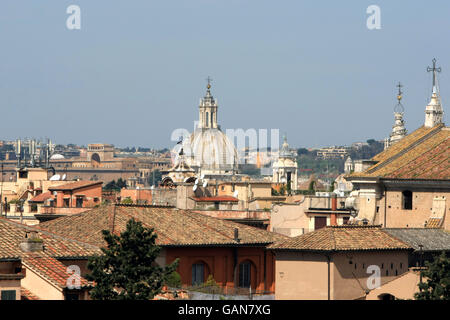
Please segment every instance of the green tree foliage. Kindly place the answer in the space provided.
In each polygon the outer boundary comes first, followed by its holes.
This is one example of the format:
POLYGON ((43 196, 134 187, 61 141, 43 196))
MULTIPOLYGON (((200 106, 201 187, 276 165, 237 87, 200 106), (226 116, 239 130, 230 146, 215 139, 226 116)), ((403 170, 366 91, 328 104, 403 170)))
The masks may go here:
POLYGON ((126 181, 121 178, 120 177, 117 181, 113 180, 106 184, 103 188, 105 190, 111 190, 120 191, 121 189, 126 187, 126 181))
POLYGON ((171 264, 163 268, 158 266, 155 261, 159 254, 161 249, 155 243, 157 236, 153 229, 145 228, 141 223, 132 219, 127 222, 126 229, 118 236, 113 234, 107 230, 103 230, 103 236, 107 246, 101 249, 103 254, 89 259, 88 264, 88 269, 92 272, 85 277, 91 281, 95 281, 95 286, 90 292, 92 298, 99 300, 146 300, 151 299, 160 292, 169 275, 174 272, 178 265, 178 260, 171 264))
POLYGON ((154 185, 156 186, 162 179, 162 174, 160 170, 156 169, 152 172, 151 172, 148 178, 148 182, 150 185, 154 185))
POLYGON ((426 262, 426 270, 421 271, 422 277, 426 280, 419 284, 420 291, 415 294, 415 299, 420 300, 450 300, 450 259, 446 255, 444 251, 440 256, 435 257, 435 259, 431 262, 426 262))
POLYGON ((129 197, 124 198, 121 202, 123 204, 133 204, 133 200, 129 197))
POLYGON ((172 273, 168 275, 167 279, 165 284, 170 287, 175 288, 180 288, 182 284, 181 282, 181 278, 180 274, 175 271, 172 272, 172 273))

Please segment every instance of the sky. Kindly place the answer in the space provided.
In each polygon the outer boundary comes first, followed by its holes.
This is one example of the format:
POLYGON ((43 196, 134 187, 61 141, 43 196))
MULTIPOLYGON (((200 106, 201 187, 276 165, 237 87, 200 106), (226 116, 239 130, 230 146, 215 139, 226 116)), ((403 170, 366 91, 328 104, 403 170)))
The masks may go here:
POLYGON ((370 139, 383 139, 389 135, 394 121, 393 110, 396 103, 396 85, 400 80, 403 85, 406 128, 410 133, 423 124, 425 107, 429 100, 431 91, 431 74, 425 71, 434 57, 442 70, 439 81, 444 111, 444 121, 448 123, 450 96, 450 1, 414 1, 349 0, 345 1, 189 0, 136 0, 130 1, 94 0, 58 0, 36 1, 2 0, 0 4, 0 105, 1 111, 0 140, 11 140, 21 137, 47 137, 60 144, 110 143, 119 147, 134 146, 157 148, 172 147, 171 135, 174 130, 184 127, 191 132, 198 117, 198 99, 205 95, 206 77, 212 77, 212 93, 219 103, 218 120, 223 129, 279 129, 281 135, 286 134, 291 147, 314 147, 349 144, 370 139), (70 5, 79 5, 81 21, 80 30, 67 29, 66 22, 70 15, 65 12, 70 5), (369 30, 366 23, 370 15, 366 11, 371 4, 380 7, 380 29, 369 30))

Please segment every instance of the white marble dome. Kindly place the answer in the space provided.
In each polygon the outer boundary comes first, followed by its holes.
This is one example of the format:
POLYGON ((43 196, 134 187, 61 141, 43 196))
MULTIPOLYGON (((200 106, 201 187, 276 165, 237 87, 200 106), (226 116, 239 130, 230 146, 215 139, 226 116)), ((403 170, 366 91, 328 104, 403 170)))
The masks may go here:
POLYGON ((66 158, 61 154, 53 154, 50 158, 50 160, 61 160, 66 158))
POLYGON ((237 151, 232 141, 218 128, 199 128, 192 133, 189 138, 183 142, 183 148, 185 155, 186 161, 191 167, 200 169, 203 173, 218 174, 222 174, 231 173, 237 167, 238 161, 238 156, 237 151))

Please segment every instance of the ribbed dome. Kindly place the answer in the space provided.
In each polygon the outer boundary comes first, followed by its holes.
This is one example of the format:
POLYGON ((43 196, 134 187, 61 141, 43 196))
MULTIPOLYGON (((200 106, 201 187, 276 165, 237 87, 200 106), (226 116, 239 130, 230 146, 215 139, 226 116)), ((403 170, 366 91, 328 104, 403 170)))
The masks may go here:
POLYGON ((224 173, 231 172, 234 168, 235 170, 238 163, 238 156, 236 148, 230 139, 218 128, 201 128, 194 131, 183 143, 183 149, 185 153, 186 160, 191 167, 200 167, 203 173, 224 173))

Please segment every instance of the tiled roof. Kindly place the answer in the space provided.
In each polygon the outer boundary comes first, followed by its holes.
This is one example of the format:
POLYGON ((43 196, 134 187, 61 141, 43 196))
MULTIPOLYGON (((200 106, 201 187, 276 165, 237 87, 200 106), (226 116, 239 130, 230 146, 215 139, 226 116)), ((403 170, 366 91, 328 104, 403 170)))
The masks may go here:
POLYGON ((318 230, 279 242, 269 246, 270 249, 281 250, 316 251, 350 251, 373 250, 400 250, 411 249, 410 246, 385 232, 378 226, 328 226, 318 230))
POLYGON ((78 189, 95 185, 104 183, 100 181, 76 181, 76 182, 64 184, 63 185, 53 186, 49 187, 48 190, 55 191, 68 191, 78 189))
POLYGON ((52 193, 50 191, 46 191, 48 192, 42 193, 36 196, 29 200, 29 202, 43 202, 48 199, 52 197, 52 193))
POLYGON ((443 222, 443 218, 429 218, 426 224, 426 228, 441 228, 441 226, 443 222))
MULTIPOLYGON (((45 254, 32 252, 34 253, 26 253, 22 258, 22 263, 25 267, 51 283, 55 286, 62 289, 67 288, 68 284, 68 280, 71 276, 73 277, 72 273, 67 272, 67 266, 66 266, 57 260, 45 254)), ((80 275, 80 287, 82 288, 90 285, 90 283, 80 275)), ((69 284, 76 284, 73 282, 69 282, 69 284)))
POLYGON ((193 199, 198 202, 236 202, 240 201, 236 198, 232 196, 216 196, 212 197, 194 197, 193 199))
POLYGON ((420 250, 419 245, 422 245, 424 251, 450 251, 450 233, 441 229, 419 228, 385 228, 384 231, 395 237, 408 244, 416 250, 420 250))
POLYGON ((40 300, 40 299, 28 290, 23 287, 21 287, 21 300, 40 300))
POLYGON ((43 240, 44 248, 44 252, 50 256, 56 258, 85 258, 100 253, 99 248, 84 242, 78 241, 79 238, 73 240, 60 235, 53 234, 49 232, 37 229, 36 227, 30 227, 4 218, 0 218, 0 259, 20 259, 24 252, 18 247, 25 237, 26 231, 39 231, 39 237, 43 240))
POLYGON ((269 244, 287 238, 281 235, 245 225, 204 215, 187 210, 182 210, 171 208, 144 206, 138 206, 110 205, 97 208, 78 214, 62 217, 49 221, 40 224, 40 228, 75 239, 79 239, 100 246, 105 246, 101 230, 112 230, 116 235, 125 230, 127 222, 132 218, 142 222, 145 227, 154 228, 157 235, 157 244, 164 246, 213 246, 269 244), (234 232, 237 228, 240 242, 234 241, 234 232))
POLYGON ((384 151, 377 155, 372 160, 379 161, 364 172, 354 173, 348 176, 351 179, 355 177, 379 177, 385 179, 409 179, 450 180, 450 165, 449 161, 450 149, 450 129, 441 125, 431 128, 421 127, 384 151))

